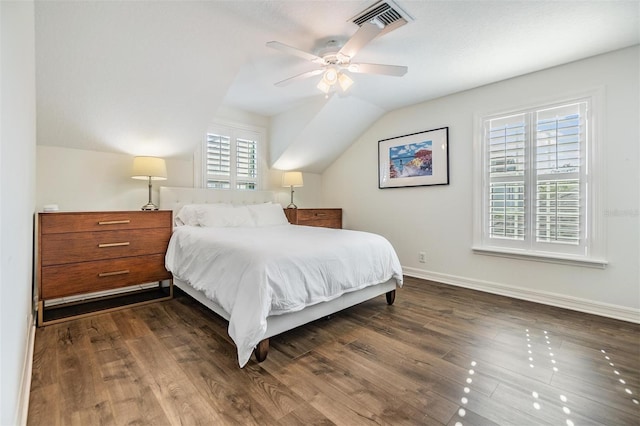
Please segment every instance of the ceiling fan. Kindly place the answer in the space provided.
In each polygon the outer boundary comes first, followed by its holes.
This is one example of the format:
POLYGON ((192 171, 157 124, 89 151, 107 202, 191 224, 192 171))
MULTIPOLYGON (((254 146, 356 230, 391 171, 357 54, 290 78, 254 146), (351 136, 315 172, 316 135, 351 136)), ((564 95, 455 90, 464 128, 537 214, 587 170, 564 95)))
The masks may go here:
POLYGON ((344 92, 352 85, 354 81, 344 72, 374 74, 392 76, 404 76, 409 68, 405 66, 350 62, 352 58, 367 44, 384 30, 385 25, 379 18, 374 18, 362 24, 356 33, 341 47, 334 41, 330 41, 325 48, 316 55, 276 41, 266 42, 267 46, 302 58, 317 64, 320 68, 305 72, 275 83, 279 88, 294 82, 322 74, 322 78, 316 87, 328 96, 329 92, 337 86, 344 92))

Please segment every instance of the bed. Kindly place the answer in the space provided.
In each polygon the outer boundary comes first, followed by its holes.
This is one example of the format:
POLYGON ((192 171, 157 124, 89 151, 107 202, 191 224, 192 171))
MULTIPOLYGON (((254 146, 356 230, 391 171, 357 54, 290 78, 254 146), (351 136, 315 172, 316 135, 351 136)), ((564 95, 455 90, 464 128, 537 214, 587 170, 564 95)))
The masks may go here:
POLYGON ((396 254, 388 241, 379 235, 354 231, 291 225, 287 223, 275 193, 264 191, 221 191, 201 189, 160 187, 160 209, 173 211, 176 224, 165 259, 166 265, 173 275, 174 285, 229 322, 229 334, 237 348, 239 366, 244 367, 254 352, 258 363, 266 359, 269 347, 269 338, 315 320, 384 294, 389 305, 394 303, 396 288, 402 286, 402 271, 396 254))

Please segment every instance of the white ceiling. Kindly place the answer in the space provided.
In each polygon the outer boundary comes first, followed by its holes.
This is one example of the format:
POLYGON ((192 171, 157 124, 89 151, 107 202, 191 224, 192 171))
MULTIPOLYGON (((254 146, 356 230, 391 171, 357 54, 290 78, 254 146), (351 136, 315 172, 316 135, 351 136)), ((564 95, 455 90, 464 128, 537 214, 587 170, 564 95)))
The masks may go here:
POLYGON ((355 61, 409 66, 404 78, 357 74, 347 96, 335 96, 327 101, 315 86, 319 76, 283 87, 275 87, 273 83, 314 68, 312 63, 264 46, 271 39, 314 53, 328 39, 348 40, 359 28, 348 20, 376 1, 372 0, 332 1, 265 0, 255 1, 106 1, 36 1, 36 51, 38 143, 76 148, 124 152, 134 155, 190 156, 220 107, 229 107, 271 118, 271 167, 321 172, 384 112, 446 95, 640 43, 640 1, 463 1, 397 0, 397 4, 412 16, 415 21, 373 40, 356 55, 355 61))

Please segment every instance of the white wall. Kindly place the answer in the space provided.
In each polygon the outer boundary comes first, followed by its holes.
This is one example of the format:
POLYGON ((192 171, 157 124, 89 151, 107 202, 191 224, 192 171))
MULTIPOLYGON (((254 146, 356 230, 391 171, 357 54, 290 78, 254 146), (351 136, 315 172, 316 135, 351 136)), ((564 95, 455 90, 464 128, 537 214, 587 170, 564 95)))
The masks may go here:
MULTIPOLYGON (((130 179, 130 172, 133 156, 124 154, 65 148, 63 141, 59 141, 59 146, 48 136, 46 145, 38 144, 37 155, 36 207, 38 211, 42 211, 43 206, 49 204, 57 204, 61 211, 138 210, 148 199, 147 182, 130 179)), ((194 187, 194 163, 192 155, 191 159, 175 158, 166 158, 167 166, 168 180, 153 182, 153 203, 158 204, 159 186, 194 187)), ((270 118, 229 107, 220 107, 211 121, 223 123, 266 128, 269 135, 270 118)), ((304 173, 304 187, 295 189, 294 200, 299 207, 325 207, 321 201, 321 175, 312 173, 304 173)), ((271 169, 266 172, 265 190, 277 191, 279 202, 286 206, 290 199, 289 189, 281 186, 282 170, 271 169)), ((267 135, 267 150, 270 142, 267 135)), ((66 137, 62 134, 54 137, 66 137)))
MULTIPOLYGON (((37 149, 36 207, 40 212, 45 204, 57 204, 62 211, 137 210, 148 201, 148 181, 131 179, 131 169, 134 156, 130 155, 39 145, 37 149)), ((192 160, 166 158, 168 179, 164 181, 152 181, 152 196, 154 204, 158 204, 159 186, 175 186, 188 187, 193 186, 192 160)))
MULTIPOLYGON (((288 138, 282 131, 286 130, 280 126, 279 116, 271 118, 229 107, 220 107, 217 111, 214 121, 236 125, 254 126, 266 129, 265 136, 267 138, 265 142, 267 155, 266 163, 271 166, 273 162, 274 149, 280 152, 285 148, 281 146, 283 140, 288 138)), ((300 207, 328 207, 322 205, 321 194, 321 175, 316 173, 303 173, 304 186, 294 190, 294 203, 300 207)), ((281 187, 282 170, 271 168, 266 173, 266 180, 264 189, 277 192, 278 201, 285 206, 290 203, 290 188, 281 187)), ((290 166, 285 169, 290 171, 290 166)), ((300 114, 294 111, 293 114, 300 114)))
MULTIPOLYGON (((56 203, 61 211, 137 210, 148 201, 148 182, 131 179, 130 174, 133 156, 128 155, 41 145, 37 145, 36 211, 42 211, 44 205, 56 203)), ((154 204, 159 204, 159 186, 193 187, 193 160, 166 158, 168 180, 153 182, 152 196, 154 204)), ((295 188, 294 201, 300 207, 323 207, 321 200, 321 175, 304 172, 304 187, 295 188)), ((267 175, 267 189, 278 192, 278 202, 286 206, 290 199, 289 189, 281 187, 281 171, 271 169, 267 175)))
POLYGON ((637 46, 456 94, 388 113, 359 138, 323 175, 323 201, 344 208, 345 227, 376 232, 388 237, 396 249, 407 274, 435 280, 626 319, 640 322, 640 202, 638 186, 640 181, 639 94, 639 50, 637 46), (603 146, 605 166, 605 211, 608 267, 604 270, 472 254, 472 214, 474 113, 504 109, 529 103, 537 99, 556 98, 564 93, 573 93, 603 86, 605 91, 603 146), (445 126, 449 126, 450 185, 380 190, 377 186, 378 140, 445 126), (426 251, 427 263, 418 263, 417 251, 426 251), (369 166, 354 168, 354 164, 369 166))
POLYGON ((0 425, 20 424, 26 420, 24 409, 28 400, 31 361, 29 350, 34 328, 32 311, 33 223, 35 192, 35 146, 36 142, 35 79, 34 5, 31 1, 13 2, 1 1, 0 6, 0 60, 1 64, 0 77, 1 108, 0 117, 1 128, 0 165, 0 425))
MULTIPOLYGON (((322 178, 321 174, 303 172, 303 180, 304 186, 294 188, 294 193, 293 197, 294 203, 300 208, 329 207, 337 207, 324 204, 322 198, 322 178)), ((269 176, 268 189, 277 192, 277 201, 284 206, 290 205, 291 197, 290 187, 282 187, 282 171, 275 169, 270 169, 269 176)))

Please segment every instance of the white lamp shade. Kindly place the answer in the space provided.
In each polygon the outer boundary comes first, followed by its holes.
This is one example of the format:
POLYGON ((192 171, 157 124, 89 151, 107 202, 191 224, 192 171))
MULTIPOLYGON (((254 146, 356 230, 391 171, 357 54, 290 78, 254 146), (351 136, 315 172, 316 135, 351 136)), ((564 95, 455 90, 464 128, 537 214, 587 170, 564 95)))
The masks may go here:
POLYGON ((338 82, 343 92, 345 92, 350 88, 353 83, 353 81, 350 77, 343 73, 340 73, 338 77, 338 82))
POLYGON ((328 94, 331 88, 331 86, 327 84, 324 80, 325 79, 321 79, 317 85, 317 88, 323 92, 323 93, 328 94))
POLYGON ((284 172, 282 179, 282 186, 285 187, 303 187, 303 180, 302 173, 298 171, 291 171, 289 172, 284 172))
POLYGON ((331 85, 335 84, 337 80, 338 74, 337 70, 335 68, 331 67, 324 72, 323 79, 324 80, 326 84, 331 85))
POLYGON ((166 180, 167 178, 166 164, 164 159, 153 157, 135 157, 133 162, 132 173, 132 179, 157 180, 166 180))

